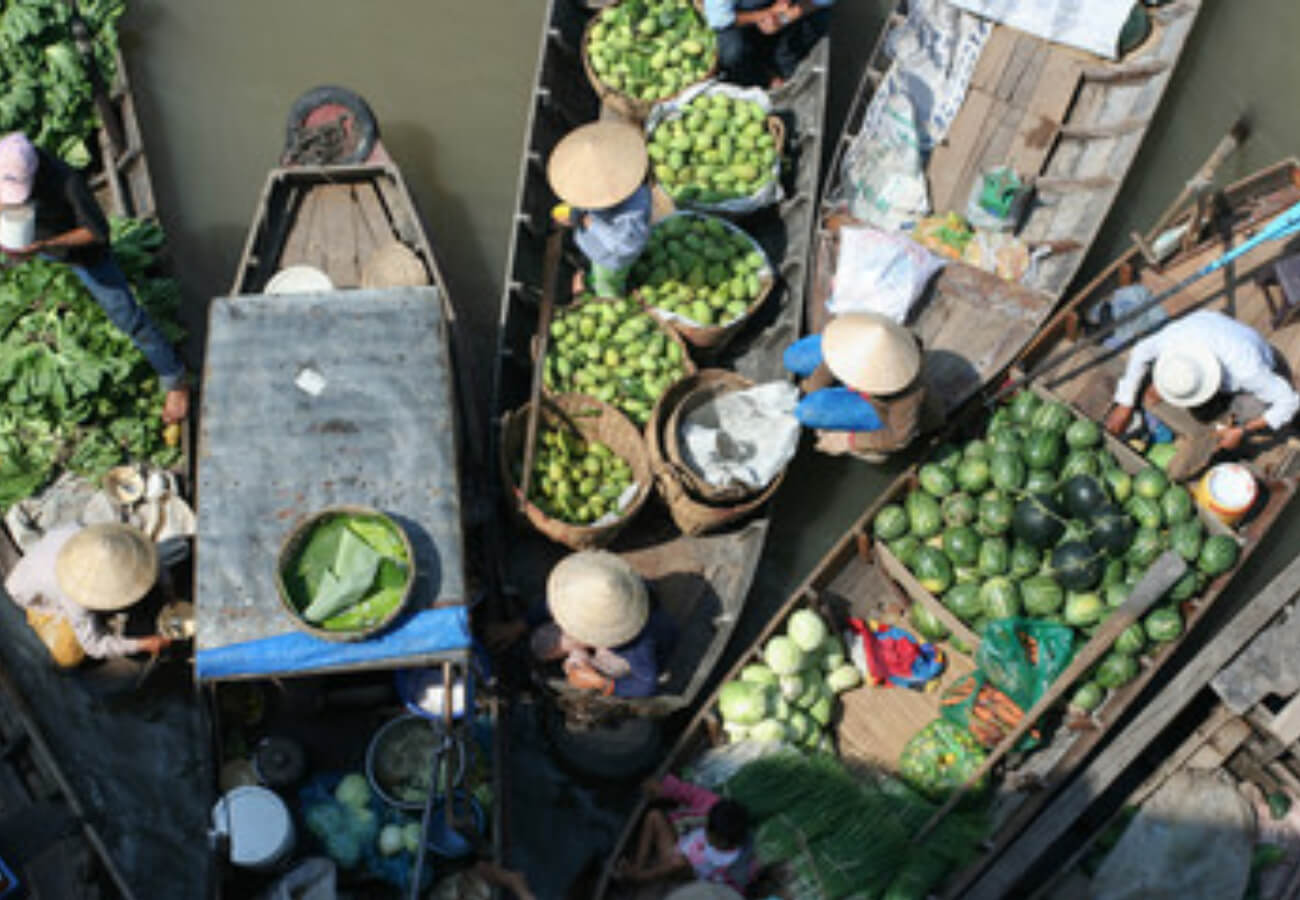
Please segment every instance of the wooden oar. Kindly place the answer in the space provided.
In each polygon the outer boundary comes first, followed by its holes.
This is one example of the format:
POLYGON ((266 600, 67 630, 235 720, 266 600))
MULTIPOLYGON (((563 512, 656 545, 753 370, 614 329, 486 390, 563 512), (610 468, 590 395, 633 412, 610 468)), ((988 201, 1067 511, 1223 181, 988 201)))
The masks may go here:
POLYGON ((548 237, 543 261, 542 292, 538 317, 536 348, 523 452, 523 470, 521 478, 521 505, 527 503, 531 484, 544 369, 557 282, 564 230, 556 225, 548 237))
MULTIPOLYGON (((1296 203, 1270 222, 1254 236, 1198 269, 1177 283, 1095 330, 1071 346, 1044 361, 1032 371, 1007 381, 988 401, 992 403, 1017 390, 1029 381, 1039 379, 1085 349, 1099 344, 1101 340, 1122 326, 1136 320, 1150 310, 1194 283, 1226 266, 1264 243, 1288 237, 1300 232, 1300 203, 1296 203)), ((1078 373, 1071 371, 1061 378, 1068 378, 1078 373)))
POLYGON ((1243 113, 1233 124, 1226 135, 1221 139, 1205 162, 1187 182, 1175 200, 1168 206, 1144 237, 1134 230, 1130 236, 1139 250, 1151 265, 1158 266, 1159 262, 1152 248, 1153 244, 1173 219, 1193 196, 1200 196, 1213 185, 1216 172, 1226 159, 1246 140, 1250 133, 1249 116, 1243 113))
POLYGON ((1146 572, 1123 605, 1111 613, 1094 635, 1077 653, 1072 661, 1031 709, 1024 714, 1018 725, 1007 734, 981 765, 916 834, 913 841, 918 843, 953 810, 974 784, 986 776, 1034 725, 1087 670, 1110 649, 1116 638, 1135 621, 1185 573, 1186 563, 1180 554, 1166 550, 1146 572))

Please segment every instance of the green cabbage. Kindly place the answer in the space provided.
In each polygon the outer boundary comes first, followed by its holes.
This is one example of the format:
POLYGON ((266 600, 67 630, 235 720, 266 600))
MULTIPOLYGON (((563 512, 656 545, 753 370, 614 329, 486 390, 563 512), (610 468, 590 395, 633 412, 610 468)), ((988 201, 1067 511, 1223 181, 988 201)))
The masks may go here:
POLYGON ((800 649, 806 652, 816 651, 828 635, 829 631, 823 619, 813 611, 806 609, 800 609, 791 614, 787 626, 787 634, 800 649))
POLYGON ((745 726, 755 725, 767 716, 768 708, 768 687, 751 682, 741 681, 732 681, 723 685, 719 692, 719 709, 725 722, 745 726))
POLYGON ((350 773, 342 777, 333 794, 338 802, 355 810, 367 809, 370 805, 372 797, 368 782, 363 774, 357 773, 350 773))
POLYGON ((861 674, 857 668, 850 664, 844 664, 832 671, 826 678, 826 684, 833 691, 837 693, 857 687, 862 683, 861 674))
POLYGON ((793 675, 804 667, 804 651, 791 638, 784 636, 777 636, 770 639, 764 651, 764 659, 769 667, 779 675, 793 675))

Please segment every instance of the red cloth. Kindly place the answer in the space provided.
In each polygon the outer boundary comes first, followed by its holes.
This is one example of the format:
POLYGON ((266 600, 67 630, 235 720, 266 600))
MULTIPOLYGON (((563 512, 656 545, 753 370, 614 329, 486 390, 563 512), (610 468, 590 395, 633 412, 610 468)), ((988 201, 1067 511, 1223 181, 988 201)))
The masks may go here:
POLYGON ((913 641, 902 638, 877 635, 869 625, 856 618, 850 618, 849 626, 860 635, 863 643, 864 653, 872 680, 878 683, 885 683, 891 675, 906 678, 913 674, 913 667, 920 654, 920 649, 913 641))

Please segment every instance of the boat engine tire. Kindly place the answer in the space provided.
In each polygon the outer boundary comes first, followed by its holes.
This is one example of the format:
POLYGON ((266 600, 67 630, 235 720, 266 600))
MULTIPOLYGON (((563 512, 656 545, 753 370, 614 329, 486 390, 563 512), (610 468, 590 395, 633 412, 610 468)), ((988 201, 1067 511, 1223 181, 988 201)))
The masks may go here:
POLYGON ((578 775, 606 781, 625 781, 647 773, 657 764, 664 750, 663 729, 659 720, 639 717, 626 717, 610 724, 600 724, 584 730, 571 729, 566 724, 563 714, 554 709, 542 710, 545 731, 558 759, 566 769, 578 775))
POLYGON ((285 162, 327 164, 359 164, 369 157, 379 136, 378 123, 368 103, 358 94, 346 88, 326 85, 314 88, 303 94, 293 103, 286 121, 285 162), (348 138, 352 146, 350 151, 336 159, 321 160, 300 158, 309 119, 313 112, 328 106, 344 107, 351 115, 348 138))

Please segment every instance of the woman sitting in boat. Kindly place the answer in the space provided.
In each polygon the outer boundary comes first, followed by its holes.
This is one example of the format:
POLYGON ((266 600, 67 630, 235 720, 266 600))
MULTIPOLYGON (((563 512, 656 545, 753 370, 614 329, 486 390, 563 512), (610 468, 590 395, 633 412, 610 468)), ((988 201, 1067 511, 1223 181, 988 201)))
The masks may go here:
POLYGON ((83 176, 53 155, 37 147, 20 131, 0 137, 0 206, 32 204, 35 214, 35 238, 27 247, 3 250, 6 256, 21 261, 34 255, 68 265, 109 319, 130 338, 156 372, 165 393, 162 416, 165 423, 181 422, 189 410, 184 367, 174 350, 137 301, 109 246, 109 225, 83 176))
POLYGON ((629 273, 650 237, 651 193, 646 181, 648 154, 643 136, 637 128, 621 122, 603 121, 580 126, 564 137, 550 154, 547 170, 549 184, 562 202, 552 213, 558 223, 575 228, 574 241, 589 260, 591 271, 586 278, 581 271, 575 277, 574 294, 581 292, 585 286, 601 297, 624 297, 629 273))
POLYGON ((806 378, 803 386, 808 392, 795 409, 796 418, 806 427, 817 429, 817 450, 832 454, 852 452, 870 461, 883 461, 886 454, 903 449, 920 433, 928 394, 922 374, 923 355, 918 339, 907 329, 884 316, 859 311, 832 318, 821 335, 808 335, 788 347, 783 358, 786 369, 806 378), (831 386, 836 379, 843 384, 831 386))
POLYGON ((1235 421, 1217 432, 1217 449, 1235 450, 1248 434, 1280 430, 1291 422, 1300 406, 1300 400, 1282 358, 1256 330, 1224 314, 1200 309, 1170 323, 1133 346, 1123 377, 1118 381, 1114 396, 1115 405, 1106 420, 1106 429, 1117 436, 1127 432, 1142 384, 1151 369, 1152 381, 1142 396, 1143 405, 1158 418, 1158 406, 1162 401, 1178 408, 1190 408, 1196 417, 1208 423, 1228 411, 1235 421))
POLYGON ((570 686, 603 694, 629 698, 652 696, 657 691, 660 672, 675 639, 675 625, 667 615, 652 607, 645 583, 622 558, 606 551, 580 551, 565 558, 552 569, 546 587, 546 606, 551 622, 538 615, 530 624, 521 620, 502 623, 490 629, 488 644, 498 650, 525 634, 529 624, 535 625, 530 640, 531 656, 539 662, 561 662, 570 686))
POLYGON ((113 523, 87 526, 68 525, 52 529, 29 548, 5 580, 5 589, 13 601, 26 612, 27 619, 60 667, 69 668, 79 665, 85 657, 109 658, 144 652, 156 654, 171 642, 166 636, 127 637, 108 628, 104 615, 132 607, 148 593, 159 577, 159 562, 156 547, 143 533, 127 525, 113 523))
POLYGON ((832 0, 704 0, 704 15, 707 23, 716 33, 720 68, 726 80, 743 85, 776 88, 792 77, 799 62, 828 31, 832 0))

